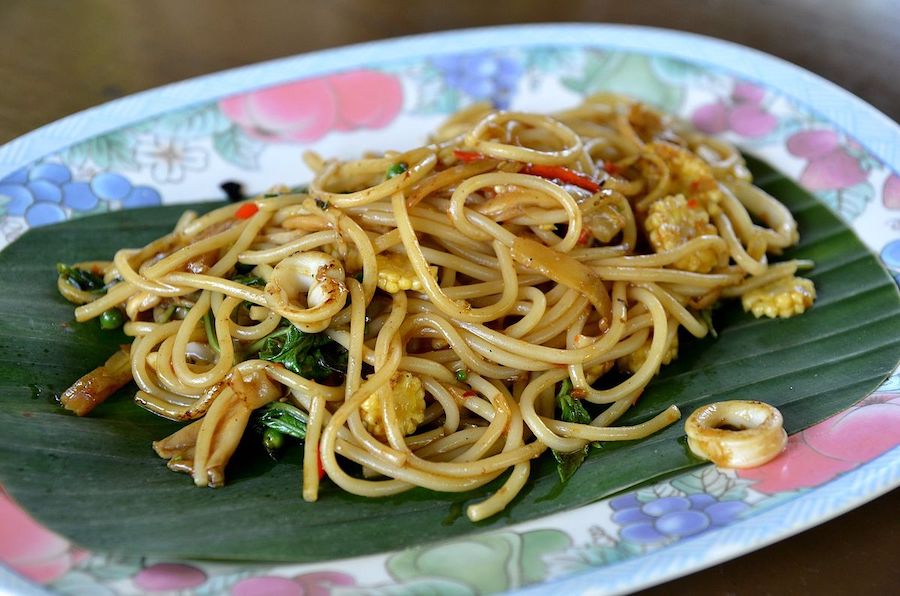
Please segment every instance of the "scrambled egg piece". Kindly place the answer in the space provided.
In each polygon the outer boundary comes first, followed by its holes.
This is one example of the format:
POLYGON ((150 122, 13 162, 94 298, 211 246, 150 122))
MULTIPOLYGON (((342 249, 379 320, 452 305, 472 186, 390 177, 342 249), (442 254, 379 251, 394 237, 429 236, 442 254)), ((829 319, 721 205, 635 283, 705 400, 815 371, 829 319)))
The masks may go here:
MULTIPOLYGON (((390 390, 393 396, 394 411, 400 428, 404 435, 411 435, 424 419, 425 405, 424 390, 420 378, 408 372, 396 372, 390 380, 390 390)), ((385 437, 386 433, 382 413, 382 399, 380 394, 376 393, 366 399, 361 406, 361 414, 364 425, 371 434, 378 437, 385 437)))
POLYGON ((672 194, 680 193, 691 199, 698 201, 710 215, 716 215, 720 210, 719 204, 722 199, 722 194, 712 170, 708 163, 689 150, 672 143, 657 141, 646 146, 663 161, 669 169, 670 177, 668 192, 672 194))
MULTIPOLYGON (((673 249, 701 235, 717 235, 717 230, 709 221, 710 213, 694 199, 688 200, 681 194, 665 197, 653 202, 650 207, 644 223, 644 227, 651 244, 657 252, 673 249)), ((719 254, 709 246, 683 257, 673 263, 675 268, 687 271, 706 273, 718 264, 719 254)))
MULTIPOLYGON (((383 253, 376 256, 378 272, 377 286, 387 292, 393 294, 407 290, 421 291, 425 288, 418 278, 414 269, 408 258, 404 255, 393 253, 383 253)), ((437 266, 432 266, 428 268, 432 277, 436 279, 438 270, 437 266)))
POLYGON ((669 131, 669 118, 656 110, 640 103, 635 103, 630 107, 628 115, 628 122, 643 141, 648 142, 653 139, 659 138, 662 134, 669 131))
MULTIPOLYGON (((618 368, 624 372, 635 373, 644 363, 650 348, 652 338, 649 338, 644 344, 634 352, 617 360, 618 368)), ((666 365, 673 361, 677 356, 678 350, 678 337, 677 332, 672 334, 662 358, 661 365, 666 365)))
POLYGON ((749 311, 757 318, 762 316, 787 318, 805 312, 813 303, 816 297, 816 292, 813 282, 808 279, 791 276, 776 280, 756 289, 749 291, 742 296, 742 304, 745 311, 749 311))

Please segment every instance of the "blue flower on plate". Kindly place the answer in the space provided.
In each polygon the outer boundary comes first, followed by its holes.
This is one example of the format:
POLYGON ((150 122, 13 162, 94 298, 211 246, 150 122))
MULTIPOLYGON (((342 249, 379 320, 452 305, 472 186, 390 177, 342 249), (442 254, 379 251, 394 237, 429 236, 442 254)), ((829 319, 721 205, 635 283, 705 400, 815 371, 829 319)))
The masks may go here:
POLYGON ((713 496, 705 493, 699 493, 686 496, 666 496, 643 502, 633 493, 614 498, 610 503, 613 510, 612 521, 620 526, 619 534, 621 539, 640 544, 654 544, 697 535, 712 528, 727 525, 750 508, 747 503, 737 500, 720 500, 713 496))
POLYGON ((135 186, 125 177, 117 173, 107 172, 98 173, 88 181, 75 181, 70 170, 65 164, 48 162, 17 170, 0 181, 0 202, 7 215, 24 217, 29 226, 35 227, 60 222, 67 219, 67 209, 74 213, 88 213, 101 206, 101 202, 118 201, 125 208, 159 205, 162 200, 157 190, 147 186, 135 186))
POLYGON ((490 53, 467 54, 435 57, 430 61, 442 75, 447 86, 456 89, 477 100, 490 100, 497 108, 507 108, 516 86, 524 71, 522 64, 517 60, 507 56, 500 56, 490 53))
POLYGON ((900 285, 900 240, 893 240, 884 246, 880 254, 881 259, 890 272, 894 277, 896 282, 900 285))

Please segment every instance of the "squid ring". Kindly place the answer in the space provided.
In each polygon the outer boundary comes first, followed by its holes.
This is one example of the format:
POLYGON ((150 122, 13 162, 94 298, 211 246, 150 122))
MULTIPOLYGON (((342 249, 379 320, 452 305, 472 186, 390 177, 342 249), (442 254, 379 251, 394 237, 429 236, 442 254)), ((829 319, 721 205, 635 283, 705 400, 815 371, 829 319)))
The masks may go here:
POLYGON ((684 423, 690 450, 699 457, 710 460, 719 467, 730 468, 749 468, 761 465, 771 460, 783 451, 787 442, 787 435, 783 428, 783 419, 779 410, 772 406, 758 401, 733 400, 709 404, 694 411, 684 423))

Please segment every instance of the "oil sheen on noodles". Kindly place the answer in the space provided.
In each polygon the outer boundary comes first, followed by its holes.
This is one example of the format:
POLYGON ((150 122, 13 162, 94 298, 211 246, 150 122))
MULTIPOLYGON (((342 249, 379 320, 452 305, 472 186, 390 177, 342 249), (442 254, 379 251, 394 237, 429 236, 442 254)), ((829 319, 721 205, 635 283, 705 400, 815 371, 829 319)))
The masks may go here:
MULTIPOLYGON (((170 468, 190 474, 198 487, 223 485, 225 467, 245 433, 289 409, 304 428, 302 497, 315 502, 322 481, 359 495, 380 497, 419 487, 448 492, 468 491, 503 475, 502 487, 466 511, 472 521, 489 517, 504 509, 528 481, 531 460, 552 449, 562 462, 594 441, 634 440, 648 436, 680 418, 675 404, 636 426, 614 426, 664 365, 677 356, 679 335, 701 338, 711 331, 710 309, 721 300, 738 297, 755 316, 794 316, 813 304, 813 284, 793 274, 811 263, 768 260, 799 240, 795 220, 780 202, 753 185, 740 153, 727 143, 698 133, 685 123, 621 96, 598 95, 567 111, 552 115, 499 111, 478 103, 454 115, 421 146, 405 151, 384 151, 347 162, 306 155, 316 177, 303 192, 283 187, 202 215, 186 212, 171 233, 142 248, 118 250, 111 262, 81 263, 60 274, 59 290, 77 306, 77 320, 120 316, 133 343, 67 390, 62 402, 81 415, 133 378, 138 405, 186 426, 153 446, 170 468), (71 271, 92 272, 104 282, 101 291, 88 292, 71 271)), ((277 424, 266 429, 275 448, 285 429, 277 424)))

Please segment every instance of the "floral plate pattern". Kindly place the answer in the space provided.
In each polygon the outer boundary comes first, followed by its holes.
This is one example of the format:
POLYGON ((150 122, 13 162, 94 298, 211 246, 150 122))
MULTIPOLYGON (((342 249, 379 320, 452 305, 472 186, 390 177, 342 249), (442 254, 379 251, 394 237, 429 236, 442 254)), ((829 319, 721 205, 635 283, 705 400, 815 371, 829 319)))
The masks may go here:
MULTIPOLYGON (((607 90, 632 95, 691 120, 700 130, 723 136, 775 165, 841 215, 900 281, 900 128, 857 99, 798 68, 738 46, 676 32, 616 26, 561 25, 485 29, 406 38, 266 63, 197 79, 114 102, 50 125, 0 148, 0 248, 29 228, 111 210, 222 198, 221 182, 236 179, 250 191, 263 191, 276 182, 299 184, 312 176, 300 159, 305 150, 348 157, 369 149, 411 146, 448 114, 473 101, 489 100, 499 107, 543 111, 571 106, 588 94, 607 90)), ((125 594, 160 591, 199 594, 470 594, 554 588, 598 594, 637 589, 738 555, 826 520, 900 484, 900 379, 896 375, 857 405, 791 437, 787 451, 766 466, 736 473, 709 466, 569 512, 495 531, 392 553, 312 565, 228 564, 119 556, 85 551, 38 525, 0 492, 0 562, 29 581, 60 593, 125 594)), ((0 576, 0 584, 24 588, 19 578, 0 576)))

